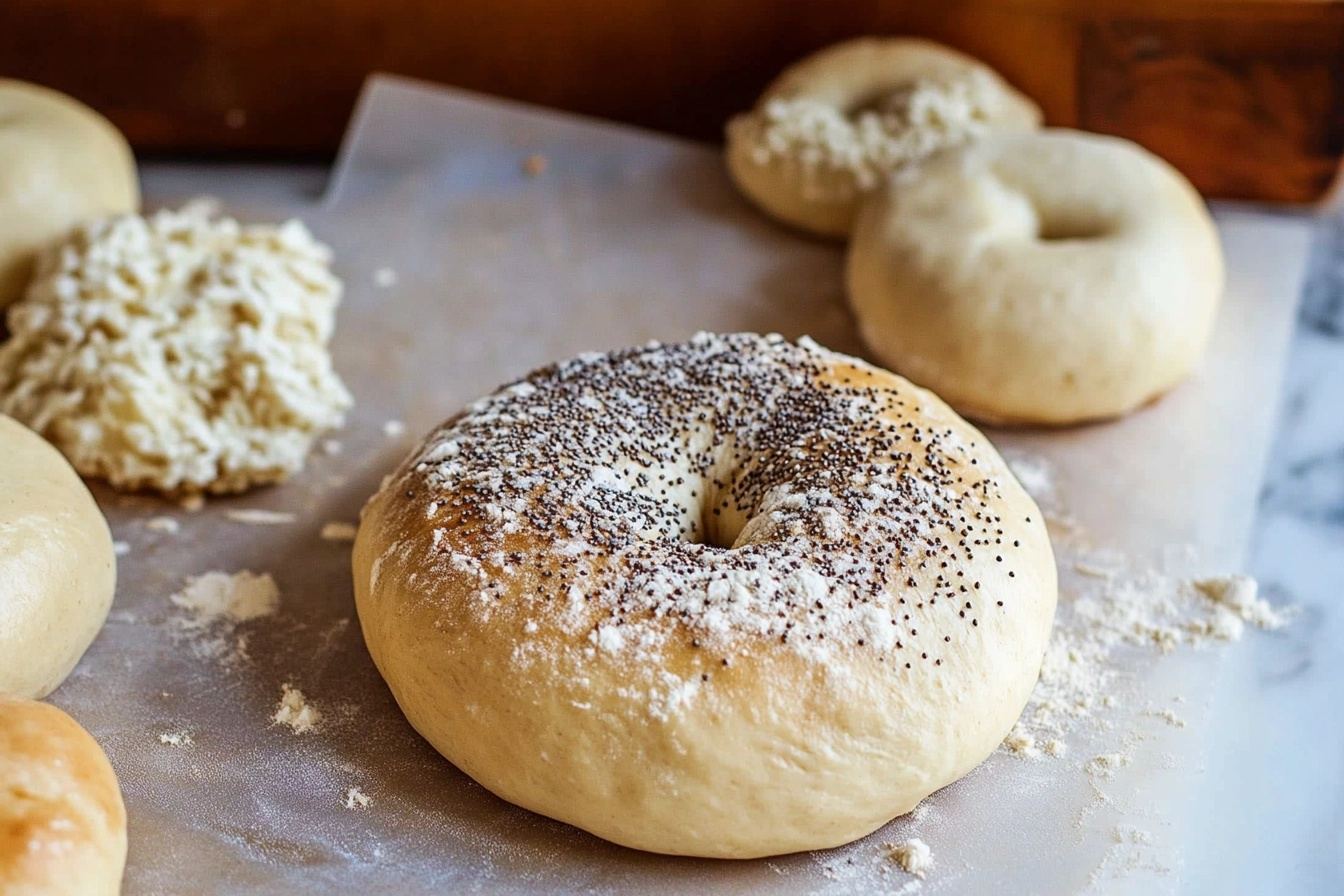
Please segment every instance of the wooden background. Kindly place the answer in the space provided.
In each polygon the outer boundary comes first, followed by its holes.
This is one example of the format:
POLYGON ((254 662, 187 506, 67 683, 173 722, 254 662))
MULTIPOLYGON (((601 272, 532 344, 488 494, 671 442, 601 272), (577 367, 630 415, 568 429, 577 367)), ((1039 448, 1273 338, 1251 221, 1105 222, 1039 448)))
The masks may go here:
POLYGON ((0 74, 36 81, 71 93, 107 114, 143 153, 325 157, 334 152, 363 79, 370 71, 389 71, 705 139, 718 139, 727 116, 750 105, 762 86, 789 61, 828 43, 859 34, 920 34, 944 41, 985 59, 1044 106, 1050 123, 1130 136, 1169 159, 1209 195, 1307 202, 1325 192, 1344 153, 1344 3, 1333 0, 723 0, 511 0, 507 3, 431 0, 4 0, 0 18, 0 74))

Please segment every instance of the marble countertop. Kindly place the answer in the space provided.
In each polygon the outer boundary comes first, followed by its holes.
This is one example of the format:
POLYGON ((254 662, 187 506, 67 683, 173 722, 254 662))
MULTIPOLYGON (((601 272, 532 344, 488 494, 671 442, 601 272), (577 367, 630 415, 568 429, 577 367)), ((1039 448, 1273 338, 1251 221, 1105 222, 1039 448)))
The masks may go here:
POLYGON ((1189 881, 1207 884, 1191 892, 1331 894, 1344 892, 1344 651, 1344 208, 1337 206, 1320 215, 1286 373, 1275 440, 1266 472, 1248 567, 1272 602, 1297 604, 1302 612, 1291 627, 1272 636, 1251 638, 1234 655, 1214 702, 1207 769, 1216 809, 1210 812, 1207 845, 1201 865, 1191 865, 1189 881), (1223 696, 1235 688, 1236 701, 1223 696))
MULTIPOLYGON (((1344 207, 1321 213, 1286 372, 1275 440, 1265 477, 1248 567, 1273 603, 1294 603, 1302 609, 1297 621, 1284 632, 1248 638, 1231 656, 1219 679, 1204 769, 1207 835, 1199 849, 1186 856, 1182 877, 1188 893, 1344 893, 1344 619, 1344 207)), ((326 170, 315 166, 212 166, 209 175, 212 191, 238 202, 278 195, 317 202, 325 186, 326 170)), ((189 196, 203 180, 200 167, 159 163, 142 169, 146 195, 152 198, 189 196)))

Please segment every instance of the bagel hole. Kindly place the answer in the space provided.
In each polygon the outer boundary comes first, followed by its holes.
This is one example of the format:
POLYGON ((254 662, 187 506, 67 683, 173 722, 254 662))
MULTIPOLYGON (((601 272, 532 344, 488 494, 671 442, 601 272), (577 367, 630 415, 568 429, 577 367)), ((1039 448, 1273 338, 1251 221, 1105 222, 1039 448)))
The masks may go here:
POLYGON ((714 500, 703 505, 699 531, 700 541, 708 546, 725 550, 733 549, 738 538, 750 518, 739 509, 725 491, 713 496, 714 500))
POLYGON ((1109 228, 1101 221, 1093 218, 1043 215, 1039 219, 1036 237, 1039 241, 1046 242, 1080 241, 1096 239, 1109 235, 1109 228))

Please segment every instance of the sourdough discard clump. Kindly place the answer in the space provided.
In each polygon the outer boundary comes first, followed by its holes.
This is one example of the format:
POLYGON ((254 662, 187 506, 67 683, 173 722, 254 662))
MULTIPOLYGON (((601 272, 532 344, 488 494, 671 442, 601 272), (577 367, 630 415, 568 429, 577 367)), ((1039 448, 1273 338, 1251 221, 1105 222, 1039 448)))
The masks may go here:
POLYGON ((340 425, 352 399, 333 369, 327 348, 342 287, 330 270, 331 253, 297 220, 280 225, 243 225, 229 218, 212 218, 209 206, 199 203, 147 217, 124 215, 89 223, 43 257, 27 294, 7 312, 12 338, 0 348, 0 411, 14 416, 56 444, 82 474, 105 479, 122 489, 153 489, 172 494, 227 493, 281 480, 301 468, 315 438, 340 425))

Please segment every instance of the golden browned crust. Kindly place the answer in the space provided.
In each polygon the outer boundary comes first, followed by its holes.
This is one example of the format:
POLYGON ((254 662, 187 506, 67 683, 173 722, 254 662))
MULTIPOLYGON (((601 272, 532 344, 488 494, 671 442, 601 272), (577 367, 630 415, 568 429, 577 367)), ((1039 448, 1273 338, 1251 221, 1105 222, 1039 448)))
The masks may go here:
POLYGON ((32 701, 0 698, 0 891, 9 896, 26 894, 95 896, 118 893, 126 854, 126 815, 115 774, 97 742, 68 715, 49 705, 32 701))

